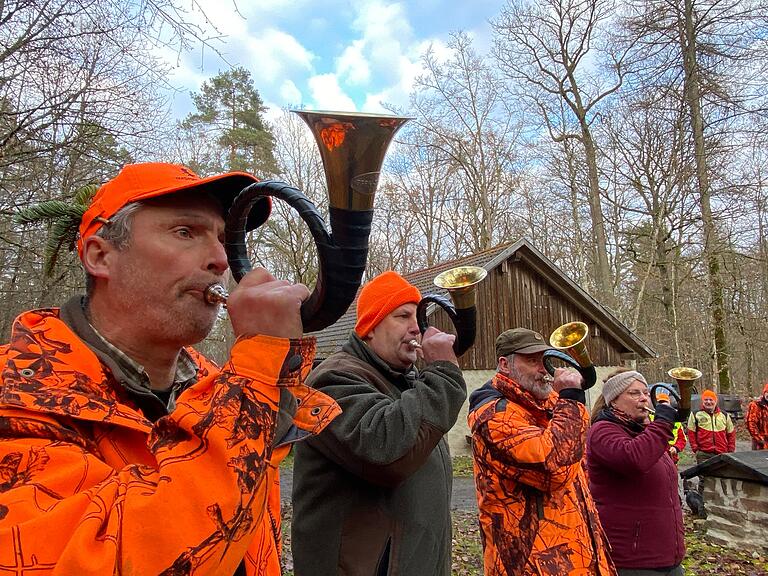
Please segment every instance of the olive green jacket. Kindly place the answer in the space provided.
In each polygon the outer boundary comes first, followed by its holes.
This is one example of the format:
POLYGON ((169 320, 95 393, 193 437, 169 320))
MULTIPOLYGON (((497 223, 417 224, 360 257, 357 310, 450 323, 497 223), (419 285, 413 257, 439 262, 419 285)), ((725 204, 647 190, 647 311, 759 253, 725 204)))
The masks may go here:
POLYGON ((308 383, 336 400, 344 411, 320 435, 296 446, 293 488, 292 548, 295 576, 449 576, 451 561, 451 527, 450 506, 452 470, 448 447, 443 435, 453 426, 466 396, 466 386, 460 369, 451 362, 439 361, 429 365, 420 373, 413 369, 405 373, 392 370, 353 333, 341 351, 331 356, 311 372, 308 383))

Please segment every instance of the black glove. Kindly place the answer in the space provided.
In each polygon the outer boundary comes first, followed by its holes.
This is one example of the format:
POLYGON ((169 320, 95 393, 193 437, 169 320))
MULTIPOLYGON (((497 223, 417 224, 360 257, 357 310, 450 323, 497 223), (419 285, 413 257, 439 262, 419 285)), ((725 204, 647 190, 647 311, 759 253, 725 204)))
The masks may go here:
POLYGON ((663 420, 674 424, 677 420, 676 419, 678 410, 667 404, 660 403, 655 406, 655 420, 663 420))

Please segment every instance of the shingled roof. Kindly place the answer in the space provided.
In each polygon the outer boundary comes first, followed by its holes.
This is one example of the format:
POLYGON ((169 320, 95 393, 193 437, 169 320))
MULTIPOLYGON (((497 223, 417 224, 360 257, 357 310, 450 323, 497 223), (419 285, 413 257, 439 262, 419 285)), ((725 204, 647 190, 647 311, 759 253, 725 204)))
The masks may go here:
MULTIPOLYGON (((593 319, 623 346, 643 357, 656 357, 655 352, 607 309, 583 290, 530 242, 525 237, 515 242, 503 244, 465 257, 449 261, 404 275, 406 279, 420 290, 422 294, 444 294, 443 290, 433 286, 433 279, 441 272, 457 266, 479 266, 490 272, 510 258, 522 259, 540 274, 553 279, 552 286, 565 299, 570 301, 588 317, 593 319)), ((348 338, 355 325, 357 297, 348 310, 335 324, 313 335, 317 337, 317 358, 324 358, 337 351, 348 338)), ((428 315, 434 311, 435 307, 429 306, 428 315)))
POLYGON ((749 451, 720 454, 685 470, 680 475, 684 478, 688 479, 698 476, 707 476, 748 480, 768 485, 768 449, 759 451, 749 451))

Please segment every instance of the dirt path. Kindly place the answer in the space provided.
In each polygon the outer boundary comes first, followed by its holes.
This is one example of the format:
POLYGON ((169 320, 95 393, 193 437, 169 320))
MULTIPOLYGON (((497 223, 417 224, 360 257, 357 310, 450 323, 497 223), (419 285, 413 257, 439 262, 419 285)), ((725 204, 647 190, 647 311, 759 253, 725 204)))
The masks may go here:
MULTIPOLYGON (((454 477, 453 482, 451 509, 472 512, 477 511, 477 503, 475 489, 474 479, 470 477, 454 477)), ((281 469, 281 501, 290 503, 292 486, 292 469, 281 469)), ((737 443, 737 450, 750 450, 750 442, 738 440, 737 443)))
MULTIPOLYGON (((454 478, 453 482, 452 503, 451 508, 455 510, 470 511, 477 511, 477 503, 475 493, 474 478, 454 478)), ((281 469, 280 475, 281 483, 281 501, 285 503, 290 503, 292 489, 293 477, 291 469, 281 469)))

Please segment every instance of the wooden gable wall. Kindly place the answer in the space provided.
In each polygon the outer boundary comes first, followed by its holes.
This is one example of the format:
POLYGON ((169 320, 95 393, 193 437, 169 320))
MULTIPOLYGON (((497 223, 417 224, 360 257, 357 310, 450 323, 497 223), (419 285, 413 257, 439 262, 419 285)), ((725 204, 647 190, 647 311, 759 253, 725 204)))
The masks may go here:
MULTIPOLYGON (((496 368, 495 345, 496 336, 505 330, 516 327, 526 327, 540 332, 547 338, 552 331, 562 324, 576 320, 585 322, 590 327, 587 345, 593 362, 599 366, 623 365, 622 353, 624 349, 620 344, 608 336, 603 335, 593 319, 585 317, 573 303, 566 301, 548 279, 537 272, 524 261, 513 255, 491 270, 477 289, 477 333, 475 343, 460 359, 461 368, 469 370, 491 370, 496 368)), ((444 331, 454 332, 450 319, 442 309, 438 308, 429 317, 430 324, 444 331)))

